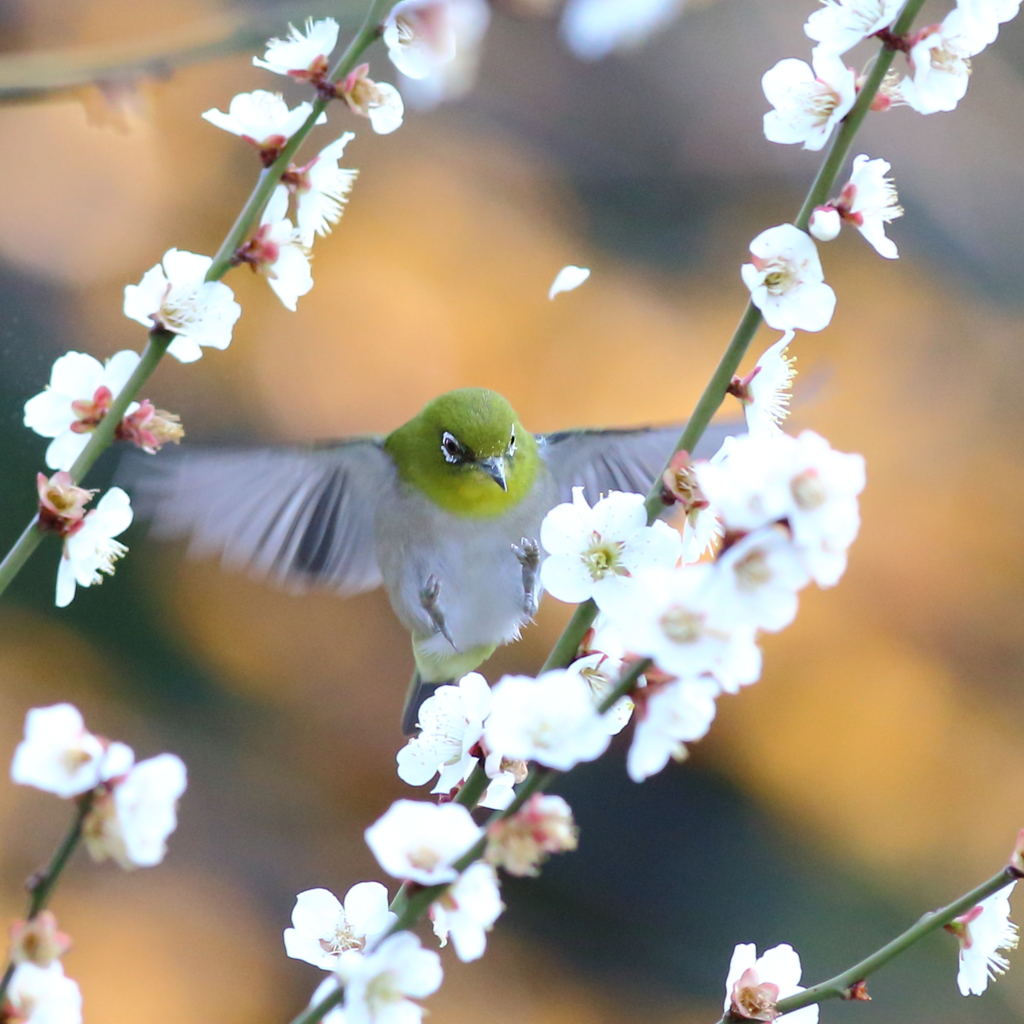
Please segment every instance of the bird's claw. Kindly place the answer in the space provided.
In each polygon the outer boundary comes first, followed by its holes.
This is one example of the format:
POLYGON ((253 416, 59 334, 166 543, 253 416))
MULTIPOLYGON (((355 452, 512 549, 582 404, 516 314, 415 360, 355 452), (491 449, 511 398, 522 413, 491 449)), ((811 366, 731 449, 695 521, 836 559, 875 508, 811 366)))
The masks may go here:
POLYGON ((524 596, 523 610, 531 619, 537 611, 538 605, 537 581, 540 562, 540 550, 538 542, 534 539, 522 538, 521 543, 511 545, 512 550, 521 565, 524 596))
POLYGON ((447 626, 443 612, 438 603, 438 599, 440 592, 440 583, 435 576, 430 575, 419 591, 419 598, 421 606, 427 614, 434 628, 434 633, 440 633, 451 645, 454 650, 459 651, 447 626))

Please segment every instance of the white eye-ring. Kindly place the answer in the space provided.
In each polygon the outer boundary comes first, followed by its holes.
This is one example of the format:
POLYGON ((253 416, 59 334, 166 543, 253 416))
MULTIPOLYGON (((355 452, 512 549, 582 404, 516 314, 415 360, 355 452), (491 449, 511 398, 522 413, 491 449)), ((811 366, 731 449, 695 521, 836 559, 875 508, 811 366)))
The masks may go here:
POLYGON ((441 446, 442 453, 446 461, 451 464, 455 464, 463 461, 463 450, 462 446, 459 442, 451 433, 446 431, 443 435, 441 446))
POLYGON ((516 452, 516 438, 514 426, 513 425, 508 451, 508 455, 510 458, 514 456, 516 452))

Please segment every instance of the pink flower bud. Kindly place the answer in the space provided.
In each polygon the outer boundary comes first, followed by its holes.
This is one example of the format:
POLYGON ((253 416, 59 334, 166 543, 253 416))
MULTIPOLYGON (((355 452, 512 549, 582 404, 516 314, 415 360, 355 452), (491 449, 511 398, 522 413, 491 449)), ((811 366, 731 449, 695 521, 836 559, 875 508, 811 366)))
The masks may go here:
POLYGON ((841 227, 841 219, 839 213, 834 207, 828 205, 816 207, 812 213, 809 223, 809 231, 811 235, 820 241, 831 241, 839 234, 841 227))
POLYGON ((165 443, 178 444, 184 435, 179 416, 163 410, 156 409, 149 400, 144 400, 137 410, 124 418, 116 430, 116 435, 119 440, 129 441, 150 454, 154 454, 165 443))

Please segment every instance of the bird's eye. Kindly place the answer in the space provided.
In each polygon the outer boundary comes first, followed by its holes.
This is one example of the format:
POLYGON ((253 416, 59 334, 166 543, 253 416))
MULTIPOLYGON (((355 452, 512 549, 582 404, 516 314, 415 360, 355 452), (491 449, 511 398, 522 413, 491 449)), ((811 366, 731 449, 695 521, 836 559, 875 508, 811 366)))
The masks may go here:
POLYGON ((446 431, 443 435, 441 446, 442 453, 446 461, 452 464, 463 462, 465 453, 462 445, 451 433, 446 431))
POLYGON ((511 434, 508 451, 508 455, 510 458, 515 455, 516 449, 516 439, 515 430, 513 426, 511 434))

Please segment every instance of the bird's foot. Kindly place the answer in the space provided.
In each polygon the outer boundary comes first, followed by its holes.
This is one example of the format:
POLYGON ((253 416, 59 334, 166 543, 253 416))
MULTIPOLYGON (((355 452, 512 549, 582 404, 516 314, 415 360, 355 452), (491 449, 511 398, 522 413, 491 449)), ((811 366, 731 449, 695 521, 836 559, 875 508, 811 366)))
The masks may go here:
POLYGON ((438 600, 440 592, 440 583, 435 576, 430 575, 420 590, 419 597, 421 606, 427 614, 434 628, 434 633, 440 633, 451 645, 454 650, 458 651, 445 620, 444 614, 439 605, 438 600))
POLYGON ((538 575, 540 563, 540 550, 538 542, 534 539, 522 538, 521 543, 511 545, 512 550, 521 565, 524 596, 523 610, 530 619, 534 616, 538 607, 538 575))

